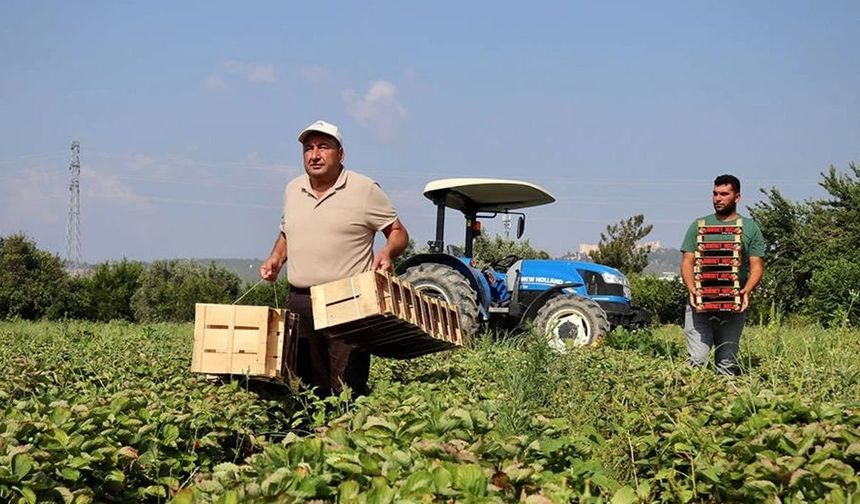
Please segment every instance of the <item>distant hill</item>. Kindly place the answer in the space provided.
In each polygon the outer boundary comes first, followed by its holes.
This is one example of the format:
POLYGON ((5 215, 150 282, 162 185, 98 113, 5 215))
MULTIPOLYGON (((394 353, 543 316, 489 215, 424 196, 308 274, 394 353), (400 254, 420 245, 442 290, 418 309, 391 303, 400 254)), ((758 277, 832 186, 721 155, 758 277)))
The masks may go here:
POLYGON ((661 248, 650 253, 649 258, 649 263, 643 272, 658 275, 669 273, 679 274, 681 258, 681 254, 679 249, 669 248, 661 248))
POLYGON ((235 272, 243 281, 250 281, 255 282, 260 279, 259 272, 259 267, 262 261, 261 259, 214 258, 196 258, 191 260, 204 265, 213 262, 226 268, 231 271, 235 272))
MULTIPOLYGON (((649 256, 649 265, 645 268, 644 273, 653 274, 659 276, 666 274, 680 274, 680 267, 681 255, 680 250, 672 248, 661 248, 651 252, 649 256)), ((580 261, 592 262, 588 254, 582 253, 573 253, 569 252, 560 259, 580 261)))

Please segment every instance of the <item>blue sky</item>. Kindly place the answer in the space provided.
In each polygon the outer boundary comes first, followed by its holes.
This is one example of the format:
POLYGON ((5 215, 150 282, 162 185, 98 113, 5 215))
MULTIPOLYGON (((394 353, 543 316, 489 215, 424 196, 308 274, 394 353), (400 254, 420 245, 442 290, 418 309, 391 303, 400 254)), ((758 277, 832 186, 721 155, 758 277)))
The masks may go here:
MULTIPOLYGON (((68 198, 69 143, 81 140, 82 255, 86 261, 175 257, 265 257, 276 235, 284 183, 302 170, 297 133, 312 120, 327 119, 343 129, 348 167, 376 178, 392 198, 413 238, 421 245, 432 237, 434 212, 420 192, 429 179, 460 176, 515 178, 535 182, 553 193, 558 202, 530 210, 526 233, 532 244, 557 256, 596 240, 607 225, 641 212, 655 226, 650 238, 677 247, 689 220, 709 212, 713 176, 729 171, 742 178, 744 204, 760 200, 759 188, 776 186, 794 200, 821 196, 818 173, 832 164, 841 169, 860 160, 860 57, 857 40, 860 2, 429 2, 294 3, 288 2, 31 2, 6 0, 0 6, 0 236, 22 230, 47 249, 63 255, 68 198)), ((462 241, 458 219, 449 213, 449 242, 462 241)), ((500 222, 489 222, 484 229, 501 231, 500 222)))

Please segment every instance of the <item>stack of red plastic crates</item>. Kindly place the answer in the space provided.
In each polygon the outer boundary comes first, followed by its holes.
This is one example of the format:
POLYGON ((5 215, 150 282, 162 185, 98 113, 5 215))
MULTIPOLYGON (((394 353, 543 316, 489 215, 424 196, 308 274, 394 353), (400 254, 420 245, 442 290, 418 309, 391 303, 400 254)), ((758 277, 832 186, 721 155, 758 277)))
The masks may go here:
POLYGON ((741 261, 742 218, 738 218, 734 224, 706 225, 703 219, 698 220, 697 245, 695 255, 694 272, 697 308, 701 311, 740 311, 741 307, 740 282, 739 277, 741 261))

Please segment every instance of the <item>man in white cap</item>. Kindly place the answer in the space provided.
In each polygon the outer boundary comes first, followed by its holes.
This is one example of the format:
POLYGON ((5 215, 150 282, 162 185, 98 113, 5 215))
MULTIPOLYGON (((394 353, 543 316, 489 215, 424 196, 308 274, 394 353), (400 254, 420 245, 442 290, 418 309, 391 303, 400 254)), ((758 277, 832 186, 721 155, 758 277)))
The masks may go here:
POLYGON ((371 355, 339 340, 329 340, 324 333, 314 331, 309 287, 376 269, 392 270, 393 259, 400 255, 408 244, 408 235, 389 199, 376 182, 344 167, 343 141, 339 128, 325 121, 317 121, 303 130, 297 138, 303 147, 305 174, 295 178, 286 185, 280 231, 271 253, 260 267, 261 278, 273 282, 286 261, 290 289, 287 308, 299 315, 299 375, 314 385, 322 397, 339 391, 344 383, 357 394, 366 394, 371 355), (374 236, 380 230, 386 238, 386 244, 375 255, 373 250, 374 236))

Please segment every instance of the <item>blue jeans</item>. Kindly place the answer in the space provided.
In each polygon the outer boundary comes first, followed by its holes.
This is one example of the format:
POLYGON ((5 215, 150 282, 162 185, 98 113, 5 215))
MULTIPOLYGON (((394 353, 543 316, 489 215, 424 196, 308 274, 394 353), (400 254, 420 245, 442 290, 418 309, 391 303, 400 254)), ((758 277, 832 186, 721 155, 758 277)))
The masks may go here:
POLYGON ((685 322, 684 327, 690 364, 700 366, 708 363, 710 350, 714 346, 715 360, 715 367, 720 374, 728 375, 737 373, 737 355, 740 337, 745 323, 745 313, 721 312, 709 312, 701 313, 694 310, 691 306, 687 305, 685 315, 685 322))

